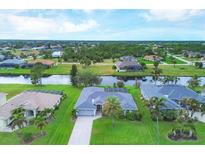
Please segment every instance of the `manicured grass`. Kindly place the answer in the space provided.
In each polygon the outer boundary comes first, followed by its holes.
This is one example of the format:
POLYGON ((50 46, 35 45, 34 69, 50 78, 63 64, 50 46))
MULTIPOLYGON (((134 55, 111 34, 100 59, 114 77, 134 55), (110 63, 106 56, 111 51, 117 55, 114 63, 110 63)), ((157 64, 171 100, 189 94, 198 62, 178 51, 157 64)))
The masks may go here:
MULTIPOLYGON (((152 75, 152 73, 153 65, 147 65, 148 70, 147 68, 145 71, 131 72, 117 72, 114 70, 113 70, 111 65, 94 65, 90 66, 87 68, 82 68, 82 66, 78 64, 78 69, 79 71, 88 70, 98 75, 109 75, 128 76, 141 76, 152 75)), ((185 65, 183 66, 176 65, 175 67, 172 65, 161 65, 158 67, 162 69, 162 71, 161 75, 180 76, 195 76, 193 75, 204 76, 205 74, 205 69, 197 69, 196 67, 192 66, 185 65)), ((46 70, 44 73, 46 75, 52 75, 56 74, 67 75, 69 74, 72 66, 72 64, 58 64, 58 65, 46 70)), ((30 70, 28 69, 20 69, 22 68, 16 69, 2 69, 4 68, 0 69, 0 75, 13 75, 30 74, 30 70)))
MULTIPOLYGON (((0 92, 4 92, 8 93, 8 98, 10 98, 21 92, 25 90, 34 89, 56 90, 60 90, 65 92, 66 93, 68 97, 61 103, 59 108, 55 113, 55 119, 48 124, 45 129, 47 133, 47 135, 43 137, 36 139, 32 144, 63 144, 67 144, 69 138, 71 134, 74 123, 71 119, 71 112, 78 98, 81 91, 81 89, 74 88, 70 86, 64 85, 65 86, 59 85, 49 85, 43 86, 23 85, 1 84, 0 87, 0 92)), ((0 133, 0 144, 22 144, 21 140, 17 135, 18 132, 24 133, 27 132, 33 133, 37 133, 40 131, 34 126, 32 125, 25 128, 24 128, 12 133, 0 133)))
MULTIPOLYGON (((151 119, 150 113, 147 107, 145 106, 143 101, 141 101, 140 96, 140 90, 138 89, 133 88, 129 88, 130 93, 133 95, 137 103, 137 105, 140 111, 143 115, 143 117, 142 121, 138 122, 132 122, 124 120, 117 120, 113 129, 112 124, 112 123, 111 119, 107 118, 102 118, 94 121, 92 134, 91 139, 91 144, 147 144, 157 144, 158 142, 157 137, 156 122, 153 122, 151 119)), ((160 135, 159 140, 159 144, 205 144, 205 135, 204 131, 205 127, 205 124, 199 122, 196 124, 196 128, 198 133, 199 139, 196 141, 177 141, 179 142, 169 140, 167 136, 169 131, 174 127, 175 123, 176 122, 166 122, 162 121, 164 122, 159 122, 160 135)))
POLYGON ((148 60, 146 60, 142 57, 139 57, 137 60, 140 62, 144 62, 146 64, 153 64, 153 62, 148 60))
MULTIPOLYGON (((164 62, 168 64, 173 64, 172 58, 169 56, 167 56, 164 62)), ((186 62, 180 60, 175 58, 176 62, 176 64, 186 64, 186 62)))

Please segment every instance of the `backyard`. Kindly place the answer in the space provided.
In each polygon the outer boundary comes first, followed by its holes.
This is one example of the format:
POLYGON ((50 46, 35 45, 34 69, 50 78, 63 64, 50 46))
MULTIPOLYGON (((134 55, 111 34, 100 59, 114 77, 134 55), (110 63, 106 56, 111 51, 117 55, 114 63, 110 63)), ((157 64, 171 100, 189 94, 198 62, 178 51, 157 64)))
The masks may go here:
MULTIPOLYGON (((116 71, 112 69, 112 65, 93 65, 86 68, 84 68, 80 65, 78 63, 78 70, 80 71, 84 70, 88 70, 99 75, 109 75, 128 76, 139 76, 152 75, 153 67, 153 65, 147 65, 147 69, 143 70, 145 71, 133 72, 116 72, 116 71)), ((187 65, 176 65, 175 68, 172 64, 170 65, 160 65, 159 68, 163 70, 162 71, 161 75, 180 76, 192 76, 196 75, 200 76, 204 76, 205 72, 205 70, 203 69, 197 69, 196 67, 187 65)), ((67 75, 69 74, 72 66, 72 64, 58 64, 58 65, 51 68, 52 69, 48 69, 43 73, 46 75, 55 75, 53 74, 67 75)), ((20 68, 16 69, 12 69, 0 68, 0 75, 21 75, 30 74, 30 69, 22 69, 20 68)))
MULTIPOLYGON (((153 144, 157 144, 158 142, 156 126, 156 122, 153 122, 151 119, 150 113, 148 109, 141 100, 140 97, 140 91, 139 89, 131 88, 130 86, 129 90, 130 92, 134 97, 137 103, 138 107, 140 111, 143 115, 143 117, 142 121, 138 122, 132 122, 124 120, 117 120, 113 129, 112 124, 112 120, 108 118, 102 118, 94 121, 93 129, 92 134, 91 140, 91 144, 144 144, 148 145, 153 144)), ((199 139, 196 141, 171 141, 167 136, 169 131, 174 127, 175 123, 173 122, 168 122, 162 121, 164 122, 159 122, 160 137, 159 138, 159 144, 163 145, 164 144, 204 144, 205 136, 204 132, 205 128, 205 124, 198 122, 196 123, 196 127, 199 139)))
MULTIPOLYGON (((43 137, 37 139, 32 142, 32 144, 49 145, 53 144, 60 145, 64 144, 64 145, 68 143, 68 140, 72 130, 74 123, 71 119, 71 112, 77 99, 79 96, 81 89, 74 88, 70 86, 64 85, 66 86, 54 85, 39 86, 27 85, 1 84, 0 87, 0 92, 4 92, 8 93, 8 98, 10 98, 23 91, 31 89, 60 90, 67 94, 68 97, 61 103, 59 108, 55 113, 55 119, 48 124, 45 129, 47 135, 43 137)), ((21 139, 18 134, 30 133, 34 134, 39 132, 39 130, 34 126, 32 125, 12 133, 6 133, 0 132, 0 144, 23 144, 21 139)))

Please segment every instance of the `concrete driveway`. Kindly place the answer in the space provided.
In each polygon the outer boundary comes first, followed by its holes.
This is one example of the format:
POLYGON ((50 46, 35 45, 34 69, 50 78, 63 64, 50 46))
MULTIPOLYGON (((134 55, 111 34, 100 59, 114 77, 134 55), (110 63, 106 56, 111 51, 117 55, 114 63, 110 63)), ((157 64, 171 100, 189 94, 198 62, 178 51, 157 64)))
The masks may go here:
POLYGON ((94 120, 101 117, 100 115, 96 116, 79 116, 76 121, 70 137, 69 142, 68 144, 71 145, 89 145, 90 143, 90 139, 92 131, 93 120, 94 120))

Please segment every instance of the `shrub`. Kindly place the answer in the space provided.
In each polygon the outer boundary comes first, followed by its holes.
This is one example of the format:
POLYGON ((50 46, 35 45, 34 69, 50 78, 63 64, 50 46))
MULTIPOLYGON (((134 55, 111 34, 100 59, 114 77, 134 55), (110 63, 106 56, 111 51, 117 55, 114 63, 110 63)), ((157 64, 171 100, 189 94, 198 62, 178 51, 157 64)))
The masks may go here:
POLYGON ((115 64, 114 66, 113 64, 112 69, 115 70, 116 68, 115 64))
POLYGON ((176 120, 178 113, 177 115, 177 111, 173 110, 167 110, 164 112, 162 112, 163 119, 167 121, 171 121, 176 120))
POLYGON ((33 139, 33 134, 31 133, 24 133, 23 136, 23 141, 26 143, 28 143, 32 141, 33 139))
POLYGON ((74 108, 71 113, 72 119, 72 120, 76 120, 77 118, 77 113, 75 112, 77 112, 74 108))
POLYGON ((123 81, 118 81, 117 83, 117 87, 122 88, 125 86, 123 81))
POLYGON ((136 116, 135 112, 130 112, 126 113, 126 119, 133 121, 135 120, 135 114, 136 116))
POLYGON ((130 111, 132 112, 127 112, 126 114, 126 118, 127 120, 136 121, 134 120, 139 121, 142 119, 142 114, 137 111, 130 111))

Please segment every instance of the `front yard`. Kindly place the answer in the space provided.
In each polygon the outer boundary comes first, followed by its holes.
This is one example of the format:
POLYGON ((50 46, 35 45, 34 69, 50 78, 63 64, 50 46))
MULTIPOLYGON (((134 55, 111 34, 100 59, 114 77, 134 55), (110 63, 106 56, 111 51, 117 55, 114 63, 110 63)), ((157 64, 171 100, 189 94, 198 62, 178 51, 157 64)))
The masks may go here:
MULTIPOLYGON (((143 115, 143 118, 141 122, 132 122, 124 120, 120 120, 116 121, 114 129, 112 126, 112 122, 111 119, 107 118, 102 118, 94 121, 93 129, 92 134, 91 140, 91 144, 147 144, 145 145, 153 144, 157 144, 157 140, 156 122, 153 122, 151 119, 150 113, 148 109, 140 99, 140 90, 138 89, 133 88, 129 88, 130 93, 133 95, 137 103, 139 109, 143 115)), ((205 128, 205 124, 197 121, 196 126, 197 132, 199 137, 197 141, 177 141, 179 142, 171 141, 167 136, 169 131, 174 127, 175 123, 176 122, 168 122, 162 121, 164 122, 159 122, 160 134, 159 140, 159 144, 163 145, 164 144, 205 144, 205 134, 204 132, 205 128)))
MULTIPOLYGON (((81 89, 74 88, 70 86, 64 85, 49 85, 43 86, 23 85, 1 84, 0 87, 0 92, 4 92, 8 93, 8 98, 10 98, 23 91, 31 89, 60 90, 67 94, 68 97, 61 103, 59 108, 55 113, 55 119, 48 124, 45 129, 47 133, 47 135, 43 137, 37 139, 32 142, 32 144, 44 145, 47 144, 57 144, 55 145, 63 144, 67 144, 69 138, 71 134, 74 123, 71 119, 71 112, 80 94, 81 89)), ((25 128, 24 128, 12 133, 4 133, 0 132, 0 144, 23 144, 21 138, 18 137, 18 133, 37 133, 40 131, 34 126, 32 125, 25 128)))

